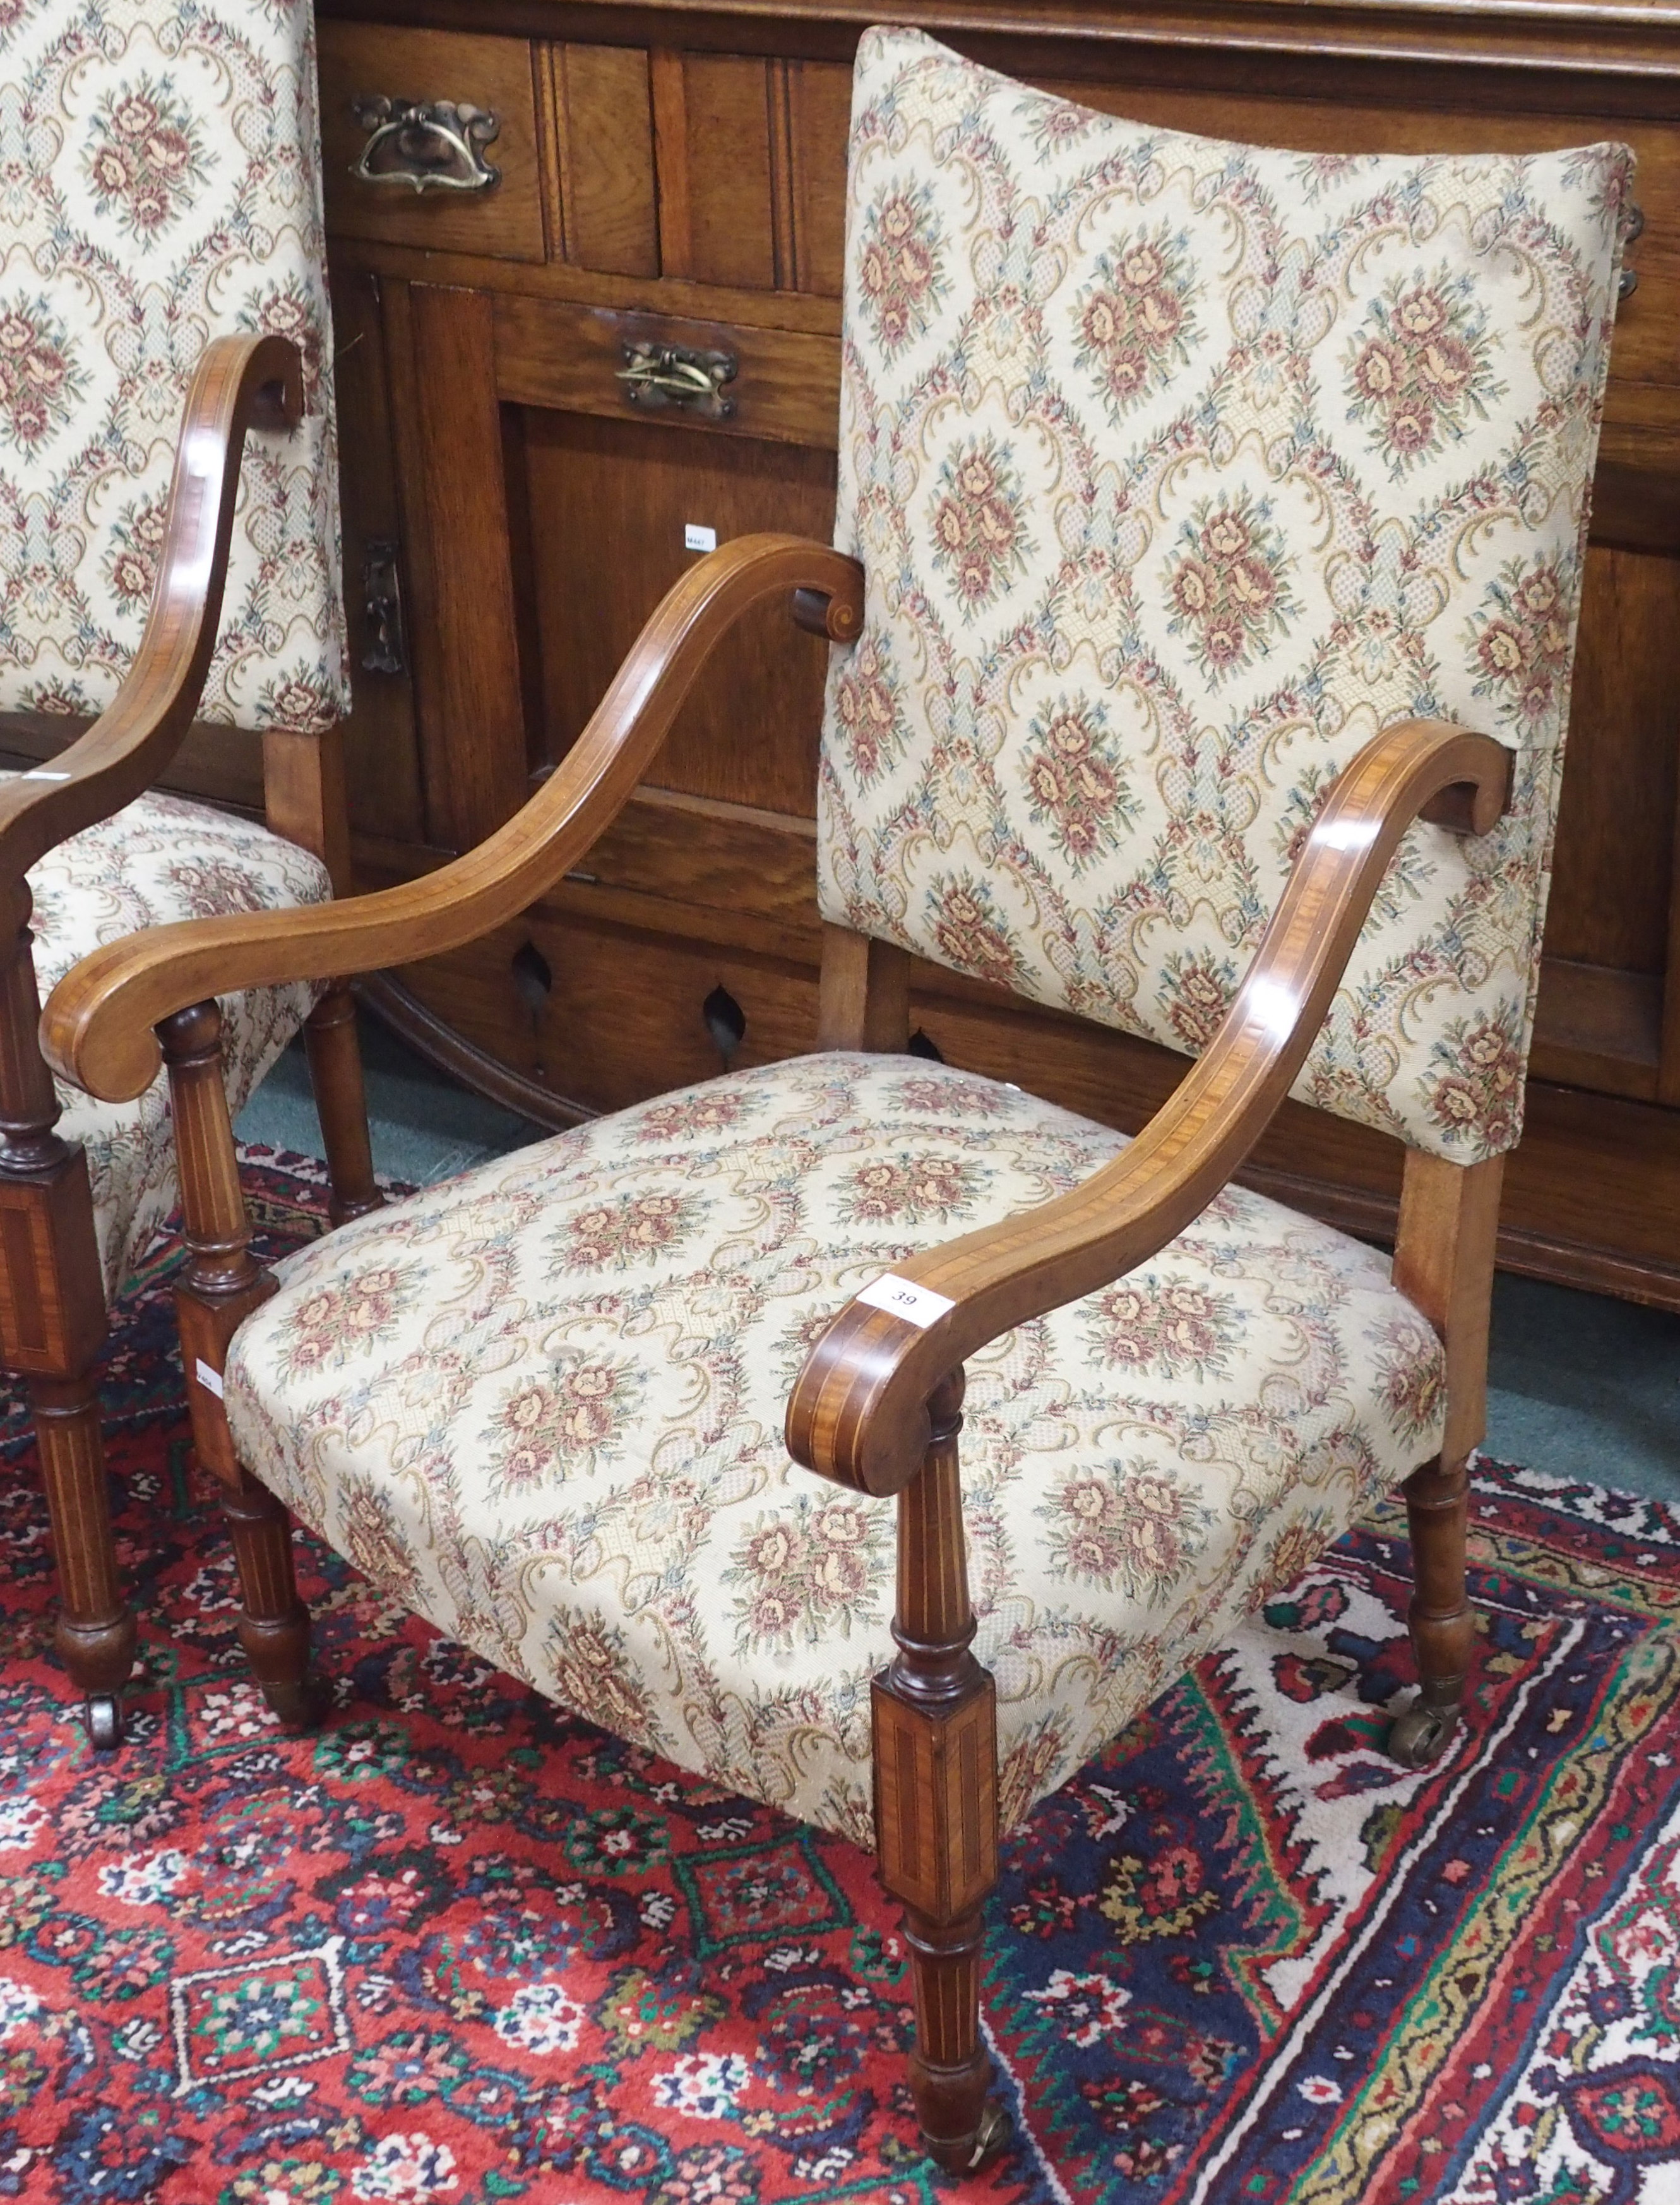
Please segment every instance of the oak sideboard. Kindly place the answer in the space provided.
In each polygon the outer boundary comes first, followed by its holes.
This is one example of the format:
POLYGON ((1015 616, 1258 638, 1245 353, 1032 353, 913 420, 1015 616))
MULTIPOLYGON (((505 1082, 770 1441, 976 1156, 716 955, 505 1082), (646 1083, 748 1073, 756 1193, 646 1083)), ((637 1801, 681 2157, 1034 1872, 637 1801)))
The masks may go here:
MULTIPOLYGON (((567 751, 648 611, 702 547, 757 528, 828 535, 834 497, 844 174, 851 60, 867 6, 546 0, 317 0, 356 706, 347 732, 356 871, 367 887, 431 868, 498 826, 567 751), (404 166, 436 175, 421 192, 392 179, 404 166)), ((1305 151, 1552 146, 1618 135, 1637 149, 1642 220, 1612 358, 1525 1135, 1507 1176, 1502 1260, 1529 1273, 1680 1308, 1680 7, 1461 0, 1066 0, 1049 5, 904 0, 892 11, 981 60, 1116 114, 1305 151)), ((814 1045, 817 945, 812 811, 823 646, 773 615, 734 639, 686 709, 651 778, 585 865, 515 924, 455 954, 369 979, 369 1000, 435 1061, 539 1121, 559 1125, 677 1084, 814 1045)), ((1182 1076, 1182 1058, 921 966, 912 1000, 917 1045, 1132 1130, 1182 1076)), ((1399 1152, 1356 1127, 1287 1106, 1245 1175, 1299 1206, 1374 1236, 1392 1226, 1399 1152)), ((188 740, 179 784, 235 805, 258 804, 257 740, 205 730, 188 740)), ((63 729, 15 724, 9 748, 39 756, 63 729)))

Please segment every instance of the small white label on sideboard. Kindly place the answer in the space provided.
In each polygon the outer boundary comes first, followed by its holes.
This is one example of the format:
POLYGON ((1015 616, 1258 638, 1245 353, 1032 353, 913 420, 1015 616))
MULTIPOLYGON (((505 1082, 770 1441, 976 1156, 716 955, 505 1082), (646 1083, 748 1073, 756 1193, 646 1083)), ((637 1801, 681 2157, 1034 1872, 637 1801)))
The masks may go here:
POLYGON ((685 525, 684 536, 685 548, 689 551, 710 552, 717 548, 717 537, 715 528, 691 522, 685 525))
POLYGON ((857 1302, 890 1312, 922 1329, 929 1327, 955 1305, 953 1300, 930 1289, 888 1273, 856 1295, 857 1302))
POLYGON ((199 1383, 218 1399, 223 1399, 224 1394, 223 1376, 201 1358, 195 1358, 195 1376, 199 1383))

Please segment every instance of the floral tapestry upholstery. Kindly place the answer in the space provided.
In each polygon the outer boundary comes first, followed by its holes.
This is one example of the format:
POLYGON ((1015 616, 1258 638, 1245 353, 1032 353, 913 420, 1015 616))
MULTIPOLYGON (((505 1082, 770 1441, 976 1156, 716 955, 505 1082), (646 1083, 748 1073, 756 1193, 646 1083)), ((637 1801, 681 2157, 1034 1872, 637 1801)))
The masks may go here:
MULTIPOLYGON (((240 1326, 225 1370, 225 1404, 241 1461, 395 1601, 576 1712, 723 1783, 867 1844, 870 1835, 869 1679, 891 1657, 895 1505, 848 1494, 793 1465, 781 1437, 787 1397, 809 1347, 850 1296, 912 1252, 1063 1192, 1118 1153, 1124 1138, 1012 1088, 903 1055, 811 1055, 674 1093, 536 1144, 327 1236, 281 1265, 282 1290, 240 1326)), ((1440 1346, 1372 1250, 1234 1187, 1156 1259, 1119 1283, 1012 1333, 969 1360, 962 1474, 981 1658, 998 1678, 1005 1818, 1016 1820, 1368 1504, 1440 1448, 1442 1382, 1440 1346)))
POLYGON ((319 729, 347 710, 329 323, 325 289, 312 11, 305 0, 122 0, 122 5, 0 5, 0 709, 93 714, 109 704, 138 645, 153 583, 184 397, 204 345, 217 335, 270 331, 297 341, 306 360, 305 420, 294 432, 248 437, 218 644, 199 711, 205 720, 319 729))
POLYGON ((1515 803, 1493 835, 1469 841, 1422 823, 1407 835, 1296 1095, 1465 1164, 1517 1141, 1564 735, 1585 535, 1632 156, 1615 144, 1535 156, 1312 156, 1221 143, 1105 117, 978 68, 916 33, 871 31, 859 46, 851 137, 837 542, 868 570, 862 639, 831 658, 820 782, 820 886, 823 915, 959 970, 1195 1055, 1234 994, 1327 787, 1373 734, 1414 714, 1479 728, 1517 752, 1515 803))
MULTIPOLYGON (((325 868, 312 854, 260 825, 172 797, 150 794, 55 847, 27 876, 33 902, 34 961, 42 998, 74 964, 101 945, 170 922, 327 901, 332 891, 325 868)), ((103 1103, 65 1082, 56 1087, 62 1111, 56 1130, 64 1139, 85 1144, 92 1183, 96 1233, 107 1299, 116 1293, 176 1202, 176 1169, 165 1074, 161 1074, 139 1099, 122 1104, 103 1103)), ((303 984, 223 998, 224 1064, 230 1109, 236 1114, 307 1017, 316 990, 303 984)))

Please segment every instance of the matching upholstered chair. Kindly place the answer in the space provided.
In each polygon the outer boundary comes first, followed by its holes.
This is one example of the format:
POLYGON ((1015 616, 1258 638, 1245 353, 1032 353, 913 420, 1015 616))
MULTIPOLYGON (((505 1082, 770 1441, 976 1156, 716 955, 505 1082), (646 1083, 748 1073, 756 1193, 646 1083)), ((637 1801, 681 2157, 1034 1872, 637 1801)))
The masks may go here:
MULTIPOLYGON (((38 993, 95 946, 173 920, 322 902, 343 861, 345 834, 335 719, 345 699, 331 393, 309 11, 248 5, 193 14, 162 0, 133 0, 106 19, 62 8, 29 9, 0 32, 0 107, 12 133, 0 226, 0 712, 94 716, 85 734, 36 770, 0 778, 0 1363, 29 1386, 63 1595, 56 1642, 99 1745, 116 1744, 135 1639, 111 1549, 94 1378, 108 1300, 175 1203, 175 1167, 163 1081, 115 1107, 53 1084, 38 1048, 38 993), (197 716, 263 731, 268 826, 147 791, 197 716)), ((232 997, 225 1008, 227 1099, 236 1110, 312 1011, 318 990, 300 983, 232 997)), ((345 1184, 371 1192, 348 996, 331 990, 310 1022, 312 1059, 323 1073, 345 1184)))
POLYGON ((1479 1437, 1502 1157, 1517 1140, 1629 158, 1616 146, 1529 157, 1311 158, 1143 129, 1024 89, 906 32, 871 32, 860 47, 852 139, 837 547, 749 537, 698 562, 657 610, 575 748, 516 819, 476 852, 421 882, 318 910, 188 924, 98 951, 54 991, 43 1028, 59 1069, 118 1102, 170 1067, 190 1255, 182 1294, 199 1451, 225 1485, 244 1577, 243 1643, 272 1704, 293 1720, 315 1709, 286 1523, 291 1510, 391 1594, 545 1695, 713 1780, 871 1845, 904 1911, 917 2000, 912 2078, 925 2145, 947 2166, 973 2165, 995 2133, 977 1994, 998 1835, 1386 1490, 1404 1485, 1414 1535, 1419 1697, 1394 1722, 1392 1750, 1414 1766, 1446 1748, 1466 1702, 1473 1633, 1464 1583, 1466 1461, 1479 1437), (582 858, 646 770, 707 652, 750 607, 779 596, 830 642, 817 853, 825 935, 816 1053, 667 1096, 561 1135, 325 1237, 267 1275, 249 1257, 220 1069, 218 992, 325 979, 460 942, 509 918, 582 858), (905 1054, 914 957, 1178 1048, 1196 1061, 1135 1141, 988 1079, 905 1054), (1398 1251, 1389 1258, 1232 1181, 1288 1092, 1404 1144, 1398 1251))

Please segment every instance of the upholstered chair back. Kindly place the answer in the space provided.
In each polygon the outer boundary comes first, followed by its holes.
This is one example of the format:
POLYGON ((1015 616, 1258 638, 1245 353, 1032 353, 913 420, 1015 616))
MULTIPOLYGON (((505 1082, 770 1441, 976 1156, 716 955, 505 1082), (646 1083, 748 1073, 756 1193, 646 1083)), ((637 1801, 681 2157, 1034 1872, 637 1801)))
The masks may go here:
POLYGON ((347 708, 329 326, 324 284, 317 95, 311 7, 264 0, 122 0, 122 5, 0 7, 0 710, 94 713, 110 702, 138 646, 152 584, 183 400, 203 346, 219 333, 271 330, 298 340, 306 355, 306 421, 300 434, 248 438, 218 647, 204 692, 201 716, 247 727, 323 728, 347 708))
POLYGON ((1226 144, 1110 119, 985 72, 915 33, 875 31, 860 49, 851 139, 837 544, 867 568, 865 628, 830 669, 820 784, 820 882, 824 915, 955 969, 1193 1054, 1212 1037, 1330 782, 1370 736, 1399 718, 1439 716, 1494 734, 1516 753, 1513 803, 1493 834, 1469 840, 1420 822, 1394 864, 1297 1095, 1440 1156, 1473 1162, 1517 1139, 1630 154, 1615 144, 1536 157, 1313 157, 1226 144))

